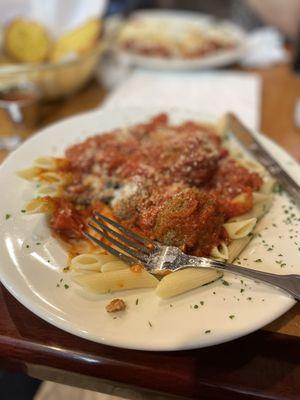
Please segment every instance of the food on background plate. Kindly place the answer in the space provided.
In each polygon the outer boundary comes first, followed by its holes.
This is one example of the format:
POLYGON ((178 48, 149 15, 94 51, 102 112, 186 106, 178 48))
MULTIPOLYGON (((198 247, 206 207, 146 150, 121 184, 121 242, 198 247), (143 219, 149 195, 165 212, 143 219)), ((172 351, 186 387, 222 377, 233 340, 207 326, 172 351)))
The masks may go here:
POLYGON ((3 63, 41 63, 62 61, 72 56, 72 57, 87 53, 97 46, 101 33, 102 25, 101 20, 93 19, 87 21, 75 29, 68 32, 56 40, 52 38, 50 33, 39 22, 28 19, 22 19, 18 18, 13 20, 4 28, 3 63))
POLYGON ((221 25, 215 24, 203 26, 189 21, 183 23, 176 19, 172 20, 168 19, 139 16, 138 15, 130 18, 121 29, 117 40, 119 48, 133 54, 144 56, 172 59, 194 59, 201 58, 218 51, 231 49, 237 46, 236 40, 221 25))
POLYGON ((19 172, 20 177, 38 182, 37 196, 28 203, 25 209, 27 213, 46 213, 53 233, 68 245, 70 256, 70 269, 80 274, 74 276, 74 280, 83 287, 98 293, 105 293, 134 288, 156 288, 156 293, 163 298, 171 297, 218 279, 221 275, 218 271, 209 269, 198 270, 188 269, 166 275, 160 280, 140 267, 130 266, 95 246, 85 238, 84 231, 89 231, 88 222, 94 211, 98 211, 134 230, 141 235, 168 245, 173 245, 192 255, 210 257, 225 261, 233 261, 251 239, 257 222, 267 211, 271 205, 273 180, 259 163, 241 156, 232 142, 225 137, 222 123, 212 124, 195 121, 187 121, 177 125, 170 124, 167 113, 154 116, 150 121, 93 136, 66 149, 64 158, 41 157, 37 159, 32 167, 19 172))
POLYGON ((17 62, 31 63, 42 62, 46 60, 50 52, 51 42, 49 35, 43 26, 37 22, 23 19, 15 19, 7 26, 4 32, 4 50, 7 55, 17 62))
POLYGON ((83 54, 95 47, 100 36, 102 27, 100 20, 94 19, 81 25, 74 30, 68 32, 58 39, 54 45, 50 55, 50 61, 58 61, 69 55, 79 54, 83 54))

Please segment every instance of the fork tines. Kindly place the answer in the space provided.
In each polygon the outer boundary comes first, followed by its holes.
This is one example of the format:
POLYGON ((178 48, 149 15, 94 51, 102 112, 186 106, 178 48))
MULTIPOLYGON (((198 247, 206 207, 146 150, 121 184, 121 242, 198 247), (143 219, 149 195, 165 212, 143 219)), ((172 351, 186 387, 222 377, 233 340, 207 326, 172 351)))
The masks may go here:
POLYGON ((150 252, 157 246, 156 243, 149 239, 141 236, 131 230, 126 228, 118 223, 103 215, 96 211, 92 220, 94 224, 88 223, 89 227, 99 234, 114 246, 107 244, 86 232, 85 234, 88 238, 112 254, 120 258, 127 263, 132 264, 137 263, 137 261, 145 263, 147 262, 150 252))

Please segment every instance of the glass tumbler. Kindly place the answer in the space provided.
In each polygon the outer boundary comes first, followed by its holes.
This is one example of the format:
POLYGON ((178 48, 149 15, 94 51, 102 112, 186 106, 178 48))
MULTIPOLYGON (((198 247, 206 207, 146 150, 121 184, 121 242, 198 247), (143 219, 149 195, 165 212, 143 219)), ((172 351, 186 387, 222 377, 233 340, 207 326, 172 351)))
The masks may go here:
POLYGON ((10 151, 14 149, 31 133, 37 121, 38 113, 38 105, 40 98, 40 93, 37 87, 29 82, 17 85, 0 87, 0 149, 4 149, 10 151))

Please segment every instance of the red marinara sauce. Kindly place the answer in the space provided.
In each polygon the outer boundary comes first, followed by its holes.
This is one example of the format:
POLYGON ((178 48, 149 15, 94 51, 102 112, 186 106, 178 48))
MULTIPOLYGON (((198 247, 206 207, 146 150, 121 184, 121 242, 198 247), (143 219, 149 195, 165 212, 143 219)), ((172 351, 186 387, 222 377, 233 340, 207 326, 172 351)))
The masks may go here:
POLYGON ((113 180, 120 188, 137 184, 138 190, 119 198, 111 205, 114 216, 127 226, 145 235, 166 244, 179 246, 189 253, 199 255, 209 255, 212 248, 224 240, 228 240, 223 225, 229 218, 249 212, 253 205, 253 192, 259 189, 262 184, 260 176, 241 166, 222 146, 221 139, 210 126, 189 121, 177 126, 169 125, 167 114, 159 114, 146 123, 116 130, 89 138, 83 142, 67 149, 66 153, 67 165, 66 170, 73 175, 73 186, 66 187, 62 199, 55 199, 55 210, 51 219, 51 227, 65 239, 80 238, 90 216, 94 208, 102 202, 102 188, 113 180), (97 179, 101 180, 101 185, 94 185, 97 179), (85 182, 93 182, 90 186, 85 182))
POLYGON ((66 200, 62 198, 53 198, 54 206, 54 210, 52 216, 50 220, 50 225, 52 229, 56 232, 64 239, 79 239, 83 237, 83 232, 86 227, 86 223, 87 219, 90 215, 90 210, 80 210, 76 209, 74 204, 70 201, 66 200))
POLYGON ((207 185, 207 189, 215 193, 219 196, 219 201, 223 208, 226 220, 232 217, 244 214, 252 209, 253 205, 253 198, 252 193, 260 188, 263 182, 261 177, 256 173, 250 171, 238 164, 237 161, 229 156, 227 156, 219 161, 218 168, 211 181, 207 185))

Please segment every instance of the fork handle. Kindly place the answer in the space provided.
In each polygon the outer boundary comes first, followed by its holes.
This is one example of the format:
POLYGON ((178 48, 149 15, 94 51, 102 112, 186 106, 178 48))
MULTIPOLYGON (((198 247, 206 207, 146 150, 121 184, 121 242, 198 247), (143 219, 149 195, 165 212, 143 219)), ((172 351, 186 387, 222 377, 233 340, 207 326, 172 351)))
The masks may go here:
POLYGON ((202 267, 215 268, 227 271, 253 279, 261 281, 284 290, 293 296, 295 299, 300 300, 300 275, 292 274, 285 275, 281 275, 260 271, 247 268, 219 261, 204 258, 192 257, 187 257, 188 267, 202 267))

